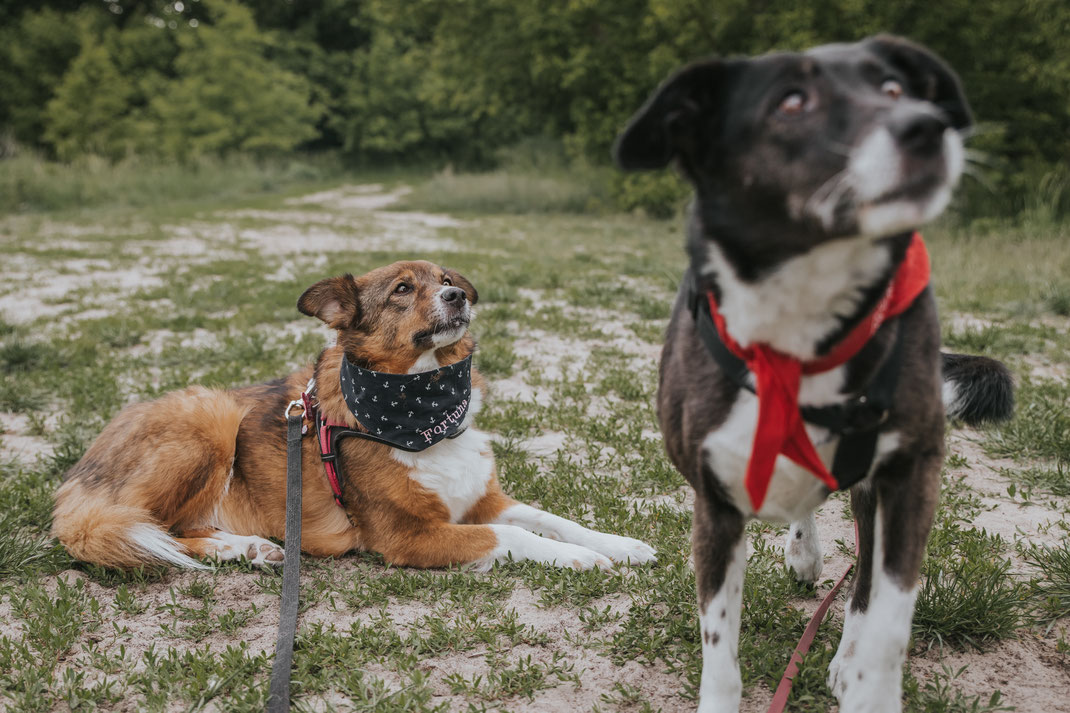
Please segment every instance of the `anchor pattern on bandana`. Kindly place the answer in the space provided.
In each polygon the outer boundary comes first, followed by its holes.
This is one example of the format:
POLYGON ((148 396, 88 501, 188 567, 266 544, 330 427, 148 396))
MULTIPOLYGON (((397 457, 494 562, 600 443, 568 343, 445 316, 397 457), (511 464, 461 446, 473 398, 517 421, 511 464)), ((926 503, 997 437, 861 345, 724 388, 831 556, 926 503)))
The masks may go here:
POLYGON ((472 355, 463 360, 441 368, 415 374, 389 374, 362 368, 343 358, 340 376, 341 389, 348 408, 367 433, 367 437, 408 451, 421 451, 444 439, 459 436, 471 399, 471 371, 472 355))

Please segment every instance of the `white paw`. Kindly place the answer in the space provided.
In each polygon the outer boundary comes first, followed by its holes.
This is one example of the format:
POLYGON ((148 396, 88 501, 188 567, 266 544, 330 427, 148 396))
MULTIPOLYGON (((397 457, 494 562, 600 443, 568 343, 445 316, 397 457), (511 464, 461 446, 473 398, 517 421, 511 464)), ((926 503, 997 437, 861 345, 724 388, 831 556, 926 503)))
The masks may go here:
POLYGON ((896 672, 888 672, 882 673, 866 667, 856 666, 845 666, 840 671, 839 682, 842 693, 839 697, 841 713, 901 713, 902 708, 901 676, 896 672))
POLYGON ((785 563, 791 568, 799 582, 811 584, 819 580, 823 567, 823 555, 816 531, 793 522, 787 534, 784 545, 785 563))
POLYGON ((222 543, 216 549, 215 555, 222 561, 234 560, 244 557, 252 564, 258 566, 281 565, 284 560, 284 552, 281 547, 264 538, 253 536, 242 536, 218 531, 212 538, 222 543))
POLYGON ((605 570, 612 568, 613 562, 598 552, 582 546, 565 543, 558 543, 566 550, 559 553, 553 562, 556 566, 570 568, 578 570, 588 570, 596 567, 605 570))
POLYGON ((656 551, 649 545, 637 539, 629 537, 600 533, 598 538, 589 543, 589 547, 616 562, 622 562, 630 564, 641 564, 656 561, 656 551))
POLYGON ((471 563, 470 567, 478 571, 486 571, 494 562, 530 560, 555 566, 584 570, 595 568, 608 569, 612 568, 612 562, 606 557, 593 550, 583 546, 549 539, 511 525, 490 525, 498 539, 498 545, 484 557, 471 563))
MULTIPOLYGON (((829 666, 828 673, 827 684, 831 692, 835 695, 838 700, 842 699, 845 686, 844 685, 846 678, 845 650, 842 645, 834 657, 829 666)), ((847 650, 853 652, 854 644, 848 644, 847 650)))

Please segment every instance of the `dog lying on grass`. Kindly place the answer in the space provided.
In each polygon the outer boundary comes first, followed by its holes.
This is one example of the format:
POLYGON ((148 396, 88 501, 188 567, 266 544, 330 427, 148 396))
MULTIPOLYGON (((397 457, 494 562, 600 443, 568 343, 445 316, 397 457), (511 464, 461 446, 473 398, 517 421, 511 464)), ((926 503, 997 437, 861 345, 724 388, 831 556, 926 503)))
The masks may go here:
POLYGON ((76 465, 71 468, 57 494, 52 532, 74 558, 106 566, 125 567, 161 563, 203 569, 202 557, 230 560, 245 557, 256 565, 282 562, 282 548, 265 538, 284 536, 286 495, 286 409, 315 377, 312 399, 323 422, 363 434, 339 442, 332 479, 324 476, 317 420, 303 444, 302 550, 316 556, 338 556, 355 549, 381 552, 388 563, 421 567, 468 565, 482 570, 509 557, 580 569, 653 561, 655 551, 636 539, 598 532, 508 498, 498 484, 489 436, 473 426, 486 382, 470 364, 476 345, 468 329, 478 297, 475 288, 459 273, 424 261, 395 263, 354 279, 350 274, 317 282, 301 295, 297 308, 338 330, 337 346, 323 350, 315 365, 268 383, 225 391, 194 386, 151 402, 128 406, 107 426, 76 465))
POLYGON ((691 262, 675 303, 662 356, 658 397, 659 420, 669 456, 696 491, 693 542, 703 653, 699 711, 711 713, 737 712, 743 687, 737 658, 746 550, 744 527, 751 518, 790 523, 784 556, 801 581, 815 582, 821 574, 822 558, 813 512, 834 489, 850 488, 860 547, 840 645, 829 669, 829 683, 844 713, 889 713, 901 710, 901 680, 922 558, 939 493, 945 410, 969 423, 1005 418, 1012 411, 1012 385, 1005 367, 989 359, 941 354, 935 301, 928 286, 928 255, 915 229, 942 213, 963 170, 962 132, 971 125, 971 115, 956 75, 930 51, 904 40, 882 35, 862 42, 752 58, 700 61, 672 74, 639 111, 615 144, 617 162, 626 170, 659 169, 673 162, 696 189, 686 239, 691 262))

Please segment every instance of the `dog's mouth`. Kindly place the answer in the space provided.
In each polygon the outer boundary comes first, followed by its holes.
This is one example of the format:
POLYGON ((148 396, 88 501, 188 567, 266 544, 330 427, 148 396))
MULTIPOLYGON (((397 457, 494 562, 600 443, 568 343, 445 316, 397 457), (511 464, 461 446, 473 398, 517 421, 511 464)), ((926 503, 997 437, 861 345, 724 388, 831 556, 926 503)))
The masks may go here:
POLYGON ((457 332, 456 339, 460 338, 469 325, 471 320, 470 316, 464 315, 457 315, 431 326, 416 333, 413 337, 413 342, 417 344, 431 340, 440 335, 452 335, 452 333, 457 332))
POLYGON ((943 185, 945 181, 942 172, 936 171, 909 175, 906 180, 896 187, 886 191, 874 198, 863 202, 860 207, 866 207, 902 201, 925 201, 932 197, 943 185))

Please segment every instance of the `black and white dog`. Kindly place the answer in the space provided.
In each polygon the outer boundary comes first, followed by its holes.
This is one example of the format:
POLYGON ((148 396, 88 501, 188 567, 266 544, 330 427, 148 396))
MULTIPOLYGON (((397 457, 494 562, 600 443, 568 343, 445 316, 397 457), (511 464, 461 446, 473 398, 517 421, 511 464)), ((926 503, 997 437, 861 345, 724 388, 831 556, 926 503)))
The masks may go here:
POLYGON ((699 710, 722 713, 738 710, 742 687, 737 655, 746 549, 743 526, 752 518, 790 523, 784 555, 800 581, 817 581, 823 565, 813 513, 835 487, 849 487, 859 535, 859 553, 840 645, 829 671, 829 684, 846 713, 900 711, 901 679, 923 552, 938 499, 946 411, 968 423, 1007 418, 1013 406, 1011 377, 1000 363, 978 357, 943 355, 924 245, 913 230, 942 213, 965 165, 962 133, 972 122, 957 76, 930 51, 900 38, 882 37, 754 58, 700 61, 673 73, 639 111, 615 144, 616 160, 626 170, 659 169, 673 161, 695 189, 687 236, 690 265, 674 307, 662 356, 657 407, 668 454, 696 491, 693 538, 703 657, 699 710), (919 286, 893 311, 887 311, 891 293, 912 280, 919 286), (828 360, 850 341, 843 364, 828 360))

